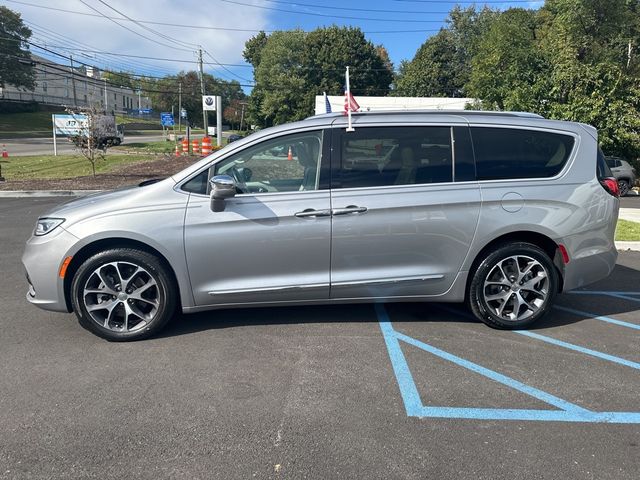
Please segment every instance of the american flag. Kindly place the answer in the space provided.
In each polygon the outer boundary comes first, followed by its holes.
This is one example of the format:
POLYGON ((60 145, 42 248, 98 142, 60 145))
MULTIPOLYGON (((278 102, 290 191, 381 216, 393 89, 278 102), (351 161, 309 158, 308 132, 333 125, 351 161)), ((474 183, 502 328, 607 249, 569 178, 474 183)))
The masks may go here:
POLYGON ((327 95, 326 92, 323 92, 324 96, 326 113, 332 113, 331 105, 330 103, 327 95))
POLYGON ((351 93, 351 92, 345 89, 345 93, 344 112, 346 115, 349 111, 354 112, 355 112, 359 111, 360 107, 351 93))

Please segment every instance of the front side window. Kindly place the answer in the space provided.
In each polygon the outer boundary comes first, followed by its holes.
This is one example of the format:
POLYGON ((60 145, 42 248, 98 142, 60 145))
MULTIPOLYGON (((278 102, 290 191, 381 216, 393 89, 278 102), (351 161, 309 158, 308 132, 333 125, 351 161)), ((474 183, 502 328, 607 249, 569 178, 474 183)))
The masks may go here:
POLYGON ((341 165, 338 183, 339 188, 374 187, 378 186, 452 182, 453 176, 451 138, 451 127, 378 127, 360 128, 353 132, 343 134, 341 142, 341 165))
MULTIPOLYGON (((314 131, 278 137, 244 149, 226 158, 215 165, 215 171, 212 175, 229 175, 235 179, 239 193, 255 193, 309 191, 318 190, 322 151, 323 131, 314 131)), ((208 181, 210 177, 208 168, 182 186, 182 190, 193 193, 208 194, 208 181)))
POLYGON ((552 177, 560 173, 570 156, 574 143, 574 138, 568 135, 534 130, 502 128, 478 127, 472 127, 471 132, 475 154, 477 176, 477 180, 490 180, 552 177))

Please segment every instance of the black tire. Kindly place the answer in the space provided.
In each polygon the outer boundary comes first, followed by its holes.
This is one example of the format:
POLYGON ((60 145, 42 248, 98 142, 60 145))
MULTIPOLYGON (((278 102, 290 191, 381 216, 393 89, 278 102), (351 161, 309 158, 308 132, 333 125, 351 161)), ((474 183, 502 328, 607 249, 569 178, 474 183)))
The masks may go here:
POLYGON ((620 179, 619 181, 618 179, 618 185, 620 197, 623 197, 627 195, 630 189, 630 184, 628 180, 624 179, 620 179))
POLYGON ((159 332, 175 314, 177 303, 177 289, 172 276, 164 265, 157 257, 139 250, 127 248, 114 248, 97 253, 86 260, 75 273, 71 287, 71 298, 74 311, 81 325, 97 335, 111 341, 132 341, 147 338, 159 332), (125 326, 125 316, 128 330, 118 329, 121 323, 125 326), (99 324, 98 319, 105 316, 105 324, 99 324), (101 309, 102 304, 113 307, 101 309), (136 271, 127 279, 126 274, 136 271), (122 291, 122 286, 127 286, 126 291, 122 291), (98 307, 90 312, 92 306, 98 307))
POLYGON ((555 266, 545 251, 533 244, 518 242, 501 245, 486 254, 473 273, 467 297, 468 306, 475 316, 490 327, 500 329, 520 329, 531 325, 548 313, 553 303, 558 289, 559 275, 555 266), (512 282, 518 270, 518 277, 522 274, 521 269, 525 269, 532 265, 532 271, 512 282), (504 273, 510 277, 503 283, 501 278, 504 273), (501 296, 507 299, 488 298, 492 296, 501 296), (525 299, 528 303, 520 304, 520 299, 525 299), (501 306, 503 315, 498 314, 501 306), (504 318, 509 315, 516 318, 504 318), (527 290, 521 286, 526 284, 527 290))

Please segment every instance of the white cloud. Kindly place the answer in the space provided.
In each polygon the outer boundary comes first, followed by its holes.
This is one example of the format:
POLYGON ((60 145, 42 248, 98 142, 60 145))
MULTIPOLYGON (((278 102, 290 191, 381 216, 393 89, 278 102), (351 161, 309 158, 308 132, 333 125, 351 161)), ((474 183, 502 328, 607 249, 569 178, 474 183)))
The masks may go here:
MULTIPOLYGON (((112 68, 116 65, 148 73, 155 66, 158 72, 174 72, 196 68, 196 64, 185 62, 197 60, 195 52, 179 50, 161 44, 174 45, 179 48, 185 48, 144 29, 130 21, 118 20, 121 24, 156 41, 151 41, 140 37, 107 19, 61 12, 7 2, 9 8, 19 11, 25 20, 103 51, 143 56, 148 58, 138 59, 123 57, 113 61, 112 68), (151 60, 147 57, 156 57, 180 59, 185 63, 151 60)), ((268 12, 260 9, 246 8, 222 2, 206 2, 194 0, 139 0, 134 2, 125 0, 107 0, 108 4, 135 20, 155 21, 177 24, 213 26, 261 30, 268 27, 268 12)), ((187 44, 200 45, 222 63, 243 63, 242 51, 246 42, 254 33, 216 30, 193 29, 145 24, 144 25, 187 44)), ((44 6, 90 13, 96 13, 77 0, 64 0, 55 2, 38 1, 44 6)), ((109 16, 118 17, 117 13, 96 0, 84 0, 90 5, 109 16)), ((219 67, 205 66, 205 70, 223 78, 236 78, 219 67)), ((90 52, 73 52, 75 57, 82 62, 93 63, 90 52)), ((232 68, 233 71, 246 78, 251 78, 250 68, 232 68)), ((34 27, 34 39, 42 39, 47 34, 34 27)), ((55 41, 50 36, 47 45, 61 45, 61 41, 55 41)), ((205 62, 214 63, 212 59, 204 55, 205 62)), ((71 48, 78 47, 70 43, 71 48)))

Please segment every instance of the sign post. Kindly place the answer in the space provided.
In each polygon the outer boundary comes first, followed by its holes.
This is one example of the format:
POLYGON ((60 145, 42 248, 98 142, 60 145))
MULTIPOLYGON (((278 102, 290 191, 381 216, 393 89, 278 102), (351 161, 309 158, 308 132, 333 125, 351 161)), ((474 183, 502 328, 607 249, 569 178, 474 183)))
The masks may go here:
MULTIPOLYGON (((216 111, 216 134, 217 138, 218 146, 222 146, 222 111, 221 96, 217 96, 203 95, 202 99, 203 111, 216 111)), ((205 132, 205 135, 208 135, 208 132, 205 132)))

